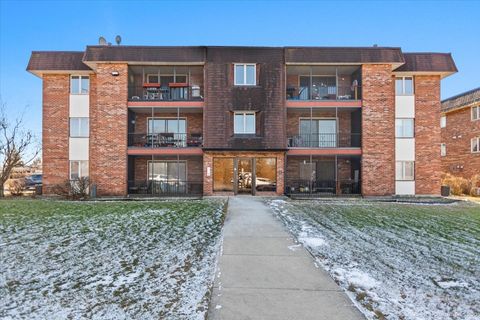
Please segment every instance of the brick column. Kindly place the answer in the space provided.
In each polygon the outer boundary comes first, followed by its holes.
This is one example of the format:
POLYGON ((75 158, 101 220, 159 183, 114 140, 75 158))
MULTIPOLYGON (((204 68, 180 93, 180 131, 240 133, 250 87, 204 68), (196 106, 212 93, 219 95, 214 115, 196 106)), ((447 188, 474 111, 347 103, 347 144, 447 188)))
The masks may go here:
POLYGON ((439 195, 441 183, 441 166, 440 145, 441 141, 440 118, 441 103, 440 100, 440 76, 415 76, 415 149, 416 153, 415 166, 415 177, 416 181, 415 188, 416 195, 439 195))
POLYGON ((203 195, 207 196, 211 196, 213 193, 213 158, 212 154, 208 153, 204 153, 203 158, 203 195), (207 168, 210 168, 210 176, 207 176, 207 168))
POLYGON ((365 196, 381 196, 394 194, 395 190, 395 114, 394 83, 391 71, 391 65, 362 65, 362 72, 362 164, 362 194, 365 196))
POLYGON ((43 77, 43 104, 42 133, 43 193, 46 195, 53 195, 52 189, 55 185, 64 183, 69 177, 69 93, 69 83, 70 79, 68 74, 45 74, 43 77))
POLYGON ((90 175, 92 182, 97 185, 97 194, 100 196, 122 196, 127 194, 127 132, 128 68, 127 64, 105 64, 97 64, 96 77, 92 84, 94 84, 94 90, 91 95, 90 114, 90 175), (118 76, 111 76, 112 71, 120 72, 118 76))

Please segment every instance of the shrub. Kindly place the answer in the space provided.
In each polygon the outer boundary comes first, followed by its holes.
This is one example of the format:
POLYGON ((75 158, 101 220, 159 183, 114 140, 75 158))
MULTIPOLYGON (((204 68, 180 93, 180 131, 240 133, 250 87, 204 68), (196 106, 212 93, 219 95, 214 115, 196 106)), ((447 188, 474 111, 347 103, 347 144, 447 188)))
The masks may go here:
POLYGON ((68 199, 75 200, 86 200, 89 196, 90 182, 88 177, 81 177, 74 180, 67 180, 62 184, 55 185, 52 190, 55 194, 68 199))
POLYGON ((454 195, 470 195, 474 196, 477 195, 477 190, 480 186, 480 175, 474 175, 471 179, 467 179, 462 177, 454 176, 447 173, 442 175, 442 185, 446 185, 450 186, 451 193, 454 195))
POLYGON ((474 175, 471 179, 471 184, 470 195, 473 196, 479 196, 480 194, 479 195, 477 191, 480 187, 480 174, 476 174, 478 175, 474 175))
POLYGON ((12 196, 22 196, 25 189, 25 184, 23 180, 24 179, 13 179, 9 181, 8 186, 9 191, 12 196))

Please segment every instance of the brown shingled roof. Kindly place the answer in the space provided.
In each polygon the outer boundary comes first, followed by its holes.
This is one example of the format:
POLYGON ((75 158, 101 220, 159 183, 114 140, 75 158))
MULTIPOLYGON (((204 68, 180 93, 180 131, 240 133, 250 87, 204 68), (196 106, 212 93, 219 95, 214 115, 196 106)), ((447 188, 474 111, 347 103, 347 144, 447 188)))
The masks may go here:
POLYGON ((450 53, 404 53, 405 63, 394 71, 401 72, 438 72, 453 73, 458 71, 456 67, 452 57, 450 53))
POLYGON ((85 54, 84 61, 88 62, 105 61, 123 61, 146 62, 203 62, 205 59, 205 47, 174 47, 146 46, 125 46, 87 46, 85 54))
POLYGON ((27 71, 51 71, 74 70, 90 70, 90 68, 81 61, 85 52, 71 51, 33 51, 30 58, 27 68, 27 71))
POLYGON ((480 87, 475 89, 474 89, 449 98, 442 101, 442 105, 441 108, 443 112, 447 112, 452 110, 461 108, 469 106, 475 103, 480 103, 480 87))
POLYGON ((285 47, 285 59, 287 63, 393 63, 404 64, 404 59, 400 48, 380 47, 285 47))

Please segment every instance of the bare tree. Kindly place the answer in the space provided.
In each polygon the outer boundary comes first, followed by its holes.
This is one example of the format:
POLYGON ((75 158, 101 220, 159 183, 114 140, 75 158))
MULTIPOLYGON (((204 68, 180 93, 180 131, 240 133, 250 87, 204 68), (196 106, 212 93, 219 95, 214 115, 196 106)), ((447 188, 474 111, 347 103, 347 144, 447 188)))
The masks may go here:
POLYGON ((14 168, 20 165, 27 165, 37 157, 40 151, 39 145, 32 131, 25 129, 23 121, 23 115, 13 120, 8 118, 5 106, 2 102, 0 105, 0 185, 0 197, 4 197, 4 185, 9 178, 13 169, 14 168))

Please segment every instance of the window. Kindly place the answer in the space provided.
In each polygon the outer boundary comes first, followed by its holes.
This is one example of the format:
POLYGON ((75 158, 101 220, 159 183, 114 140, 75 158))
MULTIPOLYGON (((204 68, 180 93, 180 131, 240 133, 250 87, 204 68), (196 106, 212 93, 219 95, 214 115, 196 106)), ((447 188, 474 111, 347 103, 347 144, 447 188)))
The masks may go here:
POLYGON ((276 158, 256 158, 255 163, 255 185, 257 191, 276 191, 276 158))
POLYGON ((480 120, 480 106, 474 106, 476 107, 472 107, 472 120, 480 120))
POLYGON ((397 161, 396 164, 396 180, 399 181, 410 181, 414 180, 414 161, 397 161))
POLYGON ((234 158, 213 158, 213 191, 233 191, 234 189, 233 183, 234 179, 234 158))
POLYGON ((74 161, 70 161, 70 180, 75 180, 82 177, 88 177, 89 175, 89 169, 88 160, 76 160, 74 161))
POLYGON ((186 161, 148 161, 148 180, 152 180, 158 182, 186 182, 186 161))
POLYGON ((89 118, 83 117, 71 117, 70 120, 70 137, 89 137, 89 118))
POLYGON ((471 151, 472 153, 476 153, 480 152, 480 137, 476 137, 472 139, 471 140, 471 151))
POLYGON ((71 85, 70 83, 71 94, 88 94, 89 92, 89 77, 87 76, 71 76, 71 85))
POLYGON ((147 74, 147 83, 152 83, 157 84, 155 83, 160 83, 159 79, 159 75, 157 74, 147 74))
POLYGON ((237 134, 255 134, 255 113, 253 112, 235 112, 234 117, 234 133, 237 134))
POLYGON ((446 156, 447 151, 446 150, 446 145, 445 143, 441 143, 441 156, 446 156))
POLYGON ((447 117, 445 116, 441 116, 440 121, 440 126, 441 128, 445 128, 446 126, 447 121, 447 117))
POLYGON ((235 85, 256 85, 256 65, 254 64, 235 64, 234 67, 234 73, 235 85))
POLYGON ((148 133, 151 134, 163 133, 167 133, 186 134, 186 119, 166 118, 148 118, 148 133))
POLYGON ((337 135, 336 131, 337 124, 335 119, 300 119, 300 135, 298 141, 295 141, 296 145, 300 147, 337 147, 337 135))
POLYGON ((395 80, 396 95, 413 95, 414 91, 413 86, 413 77, 397 77, 395 80))
POLYGON ((399 138, 413 138, 414 136, 414 119, 397 119, 395 120, 396 130, 396 137, 399 138))

